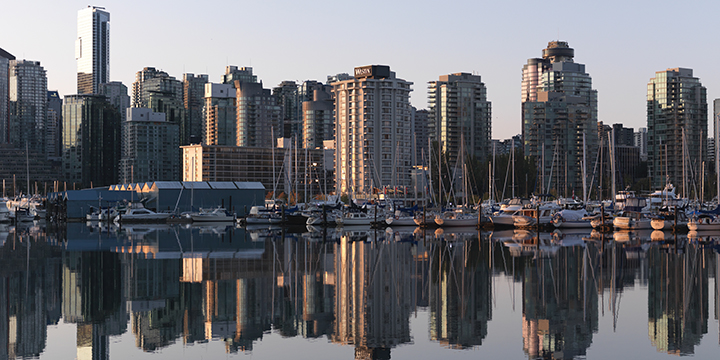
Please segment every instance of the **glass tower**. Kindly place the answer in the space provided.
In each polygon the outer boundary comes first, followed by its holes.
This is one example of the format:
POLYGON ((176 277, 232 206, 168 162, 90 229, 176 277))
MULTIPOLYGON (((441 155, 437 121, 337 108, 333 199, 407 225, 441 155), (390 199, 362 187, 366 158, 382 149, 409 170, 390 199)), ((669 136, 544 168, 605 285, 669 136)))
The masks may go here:
POLYGON ((570 196, 574 193, 583 195, 582 167, 588 165, 583 163, 583 142, 586 150, 585 159, 589 162, 595 159, 598 138, 597 123, 597 90, 592 89, 592 81, 590 75, 586 73, 584 64, 573 63, 574 51, 565 41, 551 41, 543 52, 543 57, 530 59, 523 68, 522 91, 522 111, 524 156, 534 158, 537 163, 540 183, 536 185, 535 193, 552 192, 560 196, 570 196))
POLYGON ((103 7, 88 6, 88 8, 83 9, 78 12, 78 36, 76 40, 77 84, 77 90, 78 94, 97 94, 99 84, 109 82, 109 13, 105 11, 103 7))
POLYGON ((684 196, 690 196, 685 184, 692 180, 699 185, 700 168, 706 147, 708 126, 706 89, 694 75, 692 69, 673 68, 656 72, 655 77, 649 80, 647 91, 647 131, 648 173, 653 187, 662 187, 668 182, 679 185, 684 196))

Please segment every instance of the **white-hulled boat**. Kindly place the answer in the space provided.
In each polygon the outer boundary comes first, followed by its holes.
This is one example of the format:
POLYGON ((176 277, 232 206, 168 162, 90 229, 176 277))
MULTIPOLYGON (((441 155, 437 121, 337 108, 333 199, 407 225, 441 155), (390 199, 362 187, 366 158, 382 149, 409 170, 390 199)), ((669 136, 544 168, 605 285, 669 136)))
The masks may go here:
POLYGON ((559 208, 556 204, 546 203, 537 208, 525 208, 513 215, 513 225, 516 227, 523 227, 536 226, 539 219, 539 224, 542 226, 549 225, 554 215, 555 211, 559 210, 559 208), (539 216, 537 215, 539 210, 539 216))
POLYGON ((490 216, 490 219, 494 226, 499 226, 514 227, 514 221, 513 217, 521 211, 524 207, 531 202, 527 199, 523 199, 517 198, 515 199, 511 199, 508 204, 502 205, 499 211, 490 216))
POLYGON ((630 230, 651 229, 651 223, 650 219, 646 217, 641 212, 624 211, 613 219, 613 225, 615 229, 626 230, 630 230))
POLYGON ((161 212, 159 213, 146 208, 140 203, 131 203, 126 210, 125 213, 120 214, 114 218, 114 221, 120 223, 159 222, 167 220, 172 214, 168 212, 161 212))
POLYGON ((593 228, 591 222, 593 218, 588 215, 586 210, 583 209, 579 210, 574 210, 566 209, 556 213, 552 218, 551 223, 557 228, 587 228, 585 229, 593 228))
POLYGON ((343 214, 343 216, 339 219, 337 221, 344 226, 361 225, 370 225, 374 221, 374 217, 367 214, 363 212, 348 212, 343 214))
POLYGON ((437 215, 434 219, 435 224, 439 226, 446 227, 468 227, 477 226, 478 222, 478 213, 465 213, 454 211, 447 211, 440 215, 437 215))
POLYGON ((250 210, 248 214, 245 218, 245 224, 276 224, 282 222, 282 216, 276 212, 272 211, 264 206, 253 206, 250 210))
POLYGON ((414 215, 410 215, 398 210, 396 210, 393 216, 387 217, 385 221, 387 225, 400 226, 416 226, 415 219, 414 215))
POLYGON ((690 231, 716 231, 720 230, 720 217, 715 215, 707 214, 700 214, 689 219, 687 226, 690 231))
POLYGON ((189 216, 193 222, 235 222, 235 216, 229 212, 225 208, 219 207, 211 210, 201 208, 199 212, 194 212, 189 214, 189 216))
POLYGON ((678 210, 677 214, 669 213, 662 213, 652 217, 651 220, 651 227, 656 230, 670 230, 687 227, 688 223, 688 219, 684 212, 678 210))

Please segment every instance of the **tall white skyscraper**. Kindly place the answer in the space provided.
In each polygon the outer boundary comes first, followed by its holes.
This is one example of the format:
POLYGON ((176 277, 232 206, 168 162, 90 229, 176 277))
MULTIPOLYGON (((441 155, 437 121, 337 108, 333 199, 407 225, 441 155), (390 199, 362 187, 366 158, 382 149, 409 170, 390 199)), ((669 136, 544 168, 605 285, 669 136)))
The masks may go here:
POLYGON ((101 7, 89 6, 78 12, 78 26, 76 44, 77 76, 77 90, 78 94, 97 94, 99 84, 109 82, 109 28, 110 14, 101 7))
POLYGON ((335 129, 336 153, 336 185, 338 193, 370 197, 375 189, 379 189, 384 186, 401 187, 411 185, 411 138, 412 124, 409 97, 412 83, 396 77, 387 65, 371 65, 355 68, 355 78, 332 83, 335 100, 336 125, 335 129))

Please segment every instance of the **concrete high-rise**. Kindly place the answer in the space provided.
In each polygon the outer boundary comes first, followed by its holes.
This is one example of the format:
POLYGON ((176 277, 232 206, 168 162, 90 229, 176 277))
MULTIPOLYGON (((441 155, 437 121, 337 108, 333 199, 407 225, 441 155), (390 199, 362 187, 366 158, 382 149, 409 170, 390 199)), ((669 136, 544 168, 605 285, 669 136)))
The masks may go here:
POLYGON ((334 104, 329 87, 324 86, 319 89, 313 90, 312 99, 302 102, 302 131, 303 147, 311 149, 322 148, 324 140, 334 140, 334 133, 335 123, 333 114, 334 104))
POLYGON ((641 126, 638 131, 634 133, 634 146, 639 147, 640 151, 640 157, 641 161, 647 161, 648 158, 647 153, 647 128, 641 126))
POLYGON ((47 107, 47 78, 45 70, 38 61, 18 60, 10 60, 9 87, 10 112, 9 123, 9 141, 14 147, 23 149, 27 147, 32 151, 45 154, 47 107))
POLYGON ((195 75, 191 73, 183 74, 183 99, 186 115, 186 122, 189 126, 184 130, 190 133, 182 134, 182 138, 186 139, 189 144, 200 143, 204 137, 204 119, 203 110, 205 102, 205 87, 209 80, 208 75, 204 74, 195 75))
POLYGON ((119 178, 122 183, 157 181, 180 181, 180 163, 176 160, 180 157, 179 138, 178 133, 180 125, 165 121, 166 114, 155 112, 146 108, 129 108, 127 112, 127 120, 122 125, 122 144, 121 148, 122 154, 119 167, 119 178))
POLYGON ((456 73, 440 76, 439 80, 430 82, 428 87, 429 99, 429 135, 435 140, 440 142, 440 147, 452 164, 457 163, 462 155, 466 160, 471 156, 483 161, 489 157, 491 146, 491 103, 487 100, 485 84, 481 80, 481 76, 465 73, 456 73), (464 155, 460 150, 464 148, 464 155))
POLYGON ((592 88, 592 79, 585 69, 585 64, 574 63, 574 51, 565 41, 551 41, 543 52, 542 58, 531 58, 523 68, 522 91, 522 137, 524 144, 524 155, 535 160, 538 166, 540 184, 536 186, 538 192, 548 192, 553 191, 562 196, 571 196, 573 192, 577 194, 583 194, 583 166, 590 168, 583 164, 583 136, 586 151, 585 160, 590 163, 595 157, 597 146, 597 91, 592 88))
POLYGON ((0 48, 0 143, 8 143, 9 103, 9 61, 17 59, 13 55, 0 48))
POLYGON ((116 107, 111 104, 105 96, 99 95, 85 94, 81 95, 65 95, 63 107, 62 149, 63 175, 66 182, 79 184, 84 187, 95 186, 105 186, 117 183, 118 167, 121 152, 120 127, 120 121, 121 117, 116 107))
MULTIPOLYGON (((136 81, 132 84, 131 107, 148 108, 155 112, 161 112, 166 114, 166 121, 180 125, 180 134, 190 134, 186 129, 190 126, 186 123, 185 108, 183 97, 183 83, 161 70, 158 70, 152 67, 147 67, 136 73, 136 81)), ((181 138, 179 143, 184 144, 189 143, 189 139, 181 138)))
POLYGON ((685 68, 671 68, 655 73, 655 77, 649 80, 647 91, 648 167, 648 174, 651 180, 651 185, 656 188, 663 187, 668 182, 678 186, 684 196, 689 196, 691 187, 686 188, 685 184, 694 181, 699 185, 699 176, 707 141, 708 125, 706 89, 693 74, 693 70, 685 68))
POLYGON ((77 65, 77 90, 78 94, 97 94, 99 84, 109 82, 109 57, 110 53, 109 49, 110 31, 109 27, 110 17, 109 13, 101 7, 90 6, 79 11, 77 21, 76 57, 77 65))
POLYGON ((273 135, 278 138, 281 133, 281 108, 277 103, 276 98, 272 96, 270 89, 264 89, 262 83, 258 83, 244 82, 240 80, 235 80, 236 98, 236 111, 237 115, 236 126, 236 146, 262 147, 266 147, 273 144, 273 135))
POLYGON ((205 100, 204 113, 205 117, 204 126, 205 126, 203 144, 212 145, 235 146, 237 141, 236 120, 237 122, 236 103, 236 90, 230 84, 221 84, 207 83, 205 86, 205 100))
POLYGON ((336 124, 335 128, 336 154, 336 188, 339 194, 347 194, 360 197, 371 197, 374 190, 387 186, 392 187, 411 186, 411 147, 406 145, 411 143, 412 124, 409 97, 412 83, 399 78, 386 65, 371 65, 354 68, 354 78, 332 82, 335 104, 336 124))

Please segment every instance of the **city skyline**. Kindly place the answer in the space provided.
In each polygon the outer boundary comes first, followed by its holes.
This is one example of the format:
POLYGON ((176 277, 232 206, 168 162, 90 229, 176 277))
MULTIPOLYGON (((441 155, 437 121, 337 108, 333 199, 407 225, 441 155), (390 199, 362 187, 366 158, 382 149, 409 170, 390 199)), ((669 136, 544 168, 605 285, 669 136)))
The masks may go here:
MULTIPOLYGON (((266 88, 274 87, 286 80, 325 80, 328 75, 351 72, 354 67, 370 64, 386 64, 414 85, 410 100, 420 110, 428 107, 426 84, 442 74, 465 72, 481 75, 487 87, 488 100, 493 104, 493 125, 492 138, 508 138, 521 132, 521 82, 522 67, 526 59, 540 56, 540 48, 552 40, 568 41, 579 53, 576 61, 586 65, 598 94, 598 120, 607 123, 620 123, 633 128, 646 127, 646 84, 658 70, 677 67, 690 68, 708 89, 708 99, 720 98, 720 78, 712 66, 714 52, 708 37, 700 35, 689 38, 683 33, 657 25, 670 17, 691 17, 696 24, 710 23, 720 5, 695 2, 669 11, 658 2, 625 6, 619 12, 616 4, 590 5, 562 1, 551 4, 554 16, 563 21, 538 31, 536 15, 547 11, 548 4, 520 2, 524 11, 517 12, 518 4, 481 4, 454 2, 446 5, 454 24, 453 33, 434 31, 425 17, 436 14, 432 10, 403 3, 384 4, 364 3, 363 8, 377 6, 385 13, 399 16, 368 18, 367 30, 359 37, 348 37, 332 30, 321 31, 329 50, 322 54, 307 45, 315 32, 295 31, 306 19, 318 29, 330 29, 337 19, 357 19, 360 10, 351 4, 314 3, 309 4, 240 4, 213 2, 186 5, 180 10, 168 10, 161 4, 109 2, 98 4, 112 14, 110 81, 121 81, 127 86, 132 84, 135 73, 145 67, 155 67, 178 79, 185 73, 208 74, 210 82, 219 82, 226 65, 251 66, 266 88), (240 36, 232 22, 217 21, 214 15, 218 12, 256 14, 243 21, 243 29, 258 29, 250 36, 240 36), (432 43, 442 43, 452 57, 441 51, 427 51, 432 43), (365 51, 355 51, 361 43, 365 51), (481 18, 482 27, 476 26, 481 18)), ((38 3, 9 3, 7 13, 19 14, 0 24, 1 31, 15 35, 5 39, 1 47, 20 59, 39 61, 48 72, 48 90, 58 90, 62 97, 76 93, 76 61, 73 53, 78 10, 88 7, 86 3, 38 3)))

